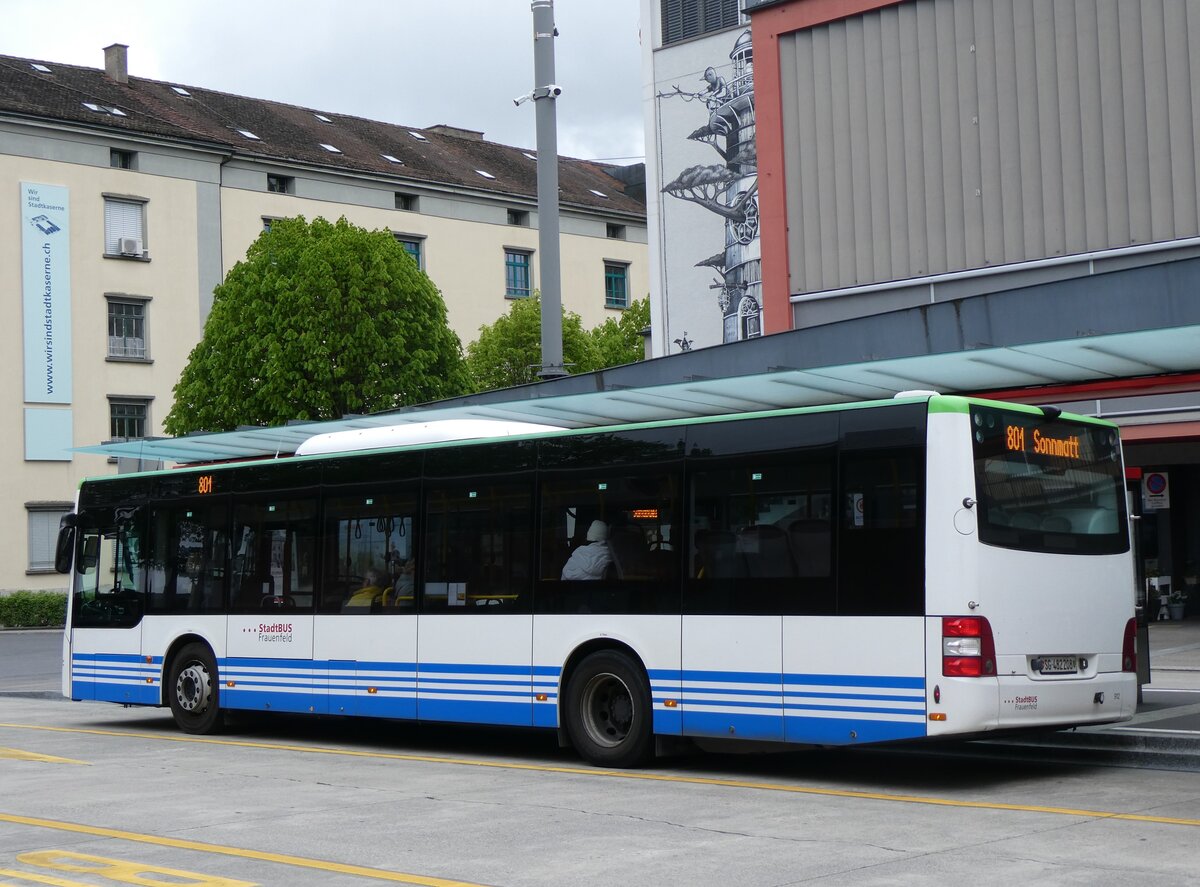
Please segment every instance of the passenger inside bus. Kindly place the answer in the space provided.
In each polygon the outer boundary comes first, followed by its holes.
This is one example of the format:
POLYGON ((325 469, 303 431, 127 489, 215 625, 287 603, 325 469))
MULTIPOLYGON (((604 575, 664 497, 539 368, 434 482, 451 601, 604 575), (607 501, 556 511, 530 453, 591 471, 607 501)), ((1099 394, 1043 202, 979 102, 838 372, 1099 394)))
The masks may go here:
POLYGON ((373 568, 369 568, 364 574, 362 586, 354 592, 346 603, 346 608, 361 609, 368 609, 380 602, 384 593, 383 589, 380 585, 379 572, 373 568))
POLYGON ((594 520, 587 531, 587 544, 579 546, 573 550, 562 571, 561 578, 565 580, 599 580, 605 578, 606 573, 613 563, 613 557, 608 542, 609 532, 607 524, 600 520, 594 520))
POLYGON ((399 571, 392 588, 390 595, 385 596, 384 606, 408 607, 413 605, 415 588, 415 562, 410 558, 400 563, 399 571))

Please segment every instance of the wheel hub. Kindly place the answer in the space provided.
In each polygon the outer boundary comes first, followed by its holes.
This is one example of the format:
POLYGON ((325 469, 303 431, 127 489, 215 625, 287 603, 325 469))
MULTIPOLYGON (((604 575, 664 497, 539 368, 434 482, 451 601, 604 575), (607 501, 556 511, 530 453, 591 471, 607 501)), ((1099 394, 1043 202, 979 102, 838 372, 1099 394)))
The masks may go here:
POLYGON ((176 698, 181 708, 186 711, 192 712, 205 707, 210 696, 211 688, 209 674, 199 663, 193 663, 180 671, 175 686, 176 698))

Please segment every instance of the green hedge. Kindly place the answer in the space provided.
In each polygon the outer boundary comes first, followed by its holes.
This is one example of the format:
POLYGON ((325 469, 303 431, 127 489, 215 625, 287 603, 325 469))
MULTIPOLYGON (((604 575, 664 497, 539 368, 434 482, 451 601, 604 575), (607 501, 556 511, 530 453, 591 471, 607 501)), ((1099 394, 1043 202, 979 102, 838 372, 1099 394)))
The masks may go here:
POLYGON ((66 594, 62 592, 47 592, 19 591, 10 595, 0 596, 0 626, 11 627, 27 627, 60 626, 64 625, 66 612, 66 594))

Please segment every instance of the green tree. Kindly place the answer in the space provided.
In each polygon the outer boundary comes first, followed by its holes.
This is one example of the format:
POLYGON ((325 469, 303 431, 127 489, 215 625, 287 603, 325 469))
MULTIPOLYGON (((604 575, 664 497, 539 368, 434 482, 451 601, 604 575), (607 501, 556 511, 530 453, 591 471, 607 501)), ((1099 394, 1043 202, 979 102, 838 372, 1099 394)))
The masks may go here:
POLYGON ((590 332, 599 350, 600 367, 611 367, 635 362, 644 359, 645 353, 643 330, 650 326, 649 296, 633 302, 620 316, 619 320, 611 317, 590 332))
POLYGON ((243 425, 271 425, 293 420, 331 420, 347 414, 381 411, 463 393, 468 385, 459 340, 447 323, 446 305, 435 286, 388 231, 367 231, 341 219, 335 224, 319 217, 309 224, 302 218, 278 220, 251 245, 244 260, 235 265, 215 291, 213 306, 199 344, 195 347, 175 389, 174 404, 163 425, 173 436, 197 430, 220 431, 243 425))
MULTIPOLYGON (((508 314, 501 316, 493 324, 481 326, 479 338, 468 346, 466 361, 476 391, 493 390, 537 381, 541 363, 541 314, 540 297, 536 293, 530 297, 512 301, 508 314)), ((583 329, 580 315, 564 309, 562 318, 563 360, 568 373, 590 372, 600 367, 599 350, 592 336, 583 329)))

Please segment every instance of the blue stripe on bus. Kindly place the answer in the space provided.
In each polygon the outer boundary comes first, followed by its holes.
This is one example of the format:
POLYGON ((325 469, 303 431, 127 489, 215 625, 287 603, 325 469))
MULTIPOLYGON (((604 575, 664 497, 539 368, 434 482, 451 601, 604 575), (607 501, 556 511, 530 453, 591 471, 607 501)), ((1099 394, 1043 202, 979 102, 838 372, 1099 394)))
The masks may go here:
POLYGON ((417 715, 420 720, 522 726, 532 726, 532 706, 528 703, 487 702, 470 700, 447 700, 420 696, 417 702, 417 715))
POLYGON ((146 705, 158 705, 160 701, 160 686, 156 684, 137 683, 117 684, 104 681, 88 681, 72 680, 72 699, 89 700, 146 705))
POLYGON ((806 717, 785 717, 785 740, 792 743, 831 745, 848 745, 919 738, 925 737, 927 733, 925 721, 899 721, 806 717))

